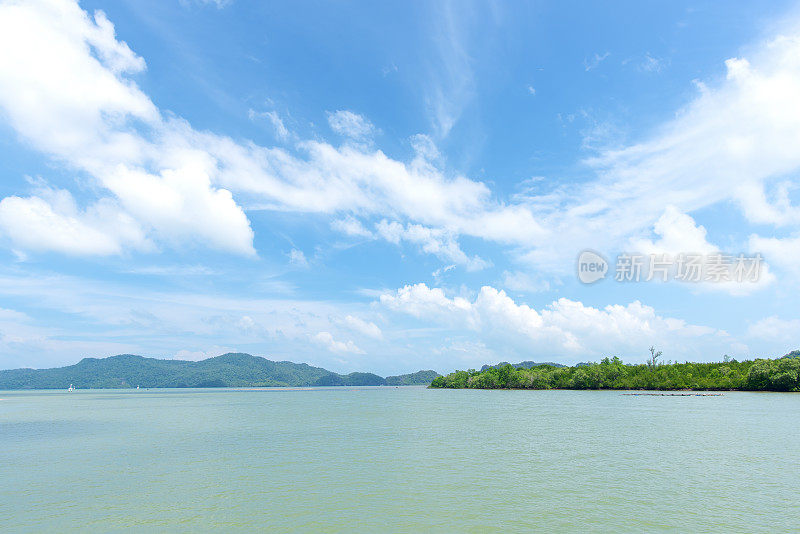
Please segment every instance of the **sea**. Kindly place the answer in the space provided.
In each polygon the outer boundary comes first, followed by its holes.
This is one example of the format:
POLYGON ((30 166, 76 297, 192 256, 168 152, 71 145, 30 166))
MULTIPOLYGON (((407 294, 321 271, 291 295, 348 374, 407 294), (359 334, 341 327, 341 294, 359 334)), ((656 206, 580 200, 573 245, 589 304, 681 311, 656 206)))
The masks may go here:
POLYGON ((555 391, 453 390, 385 386, 316 388, 27 391, 0 391, 0 532, 289 532, 800 532, 800 394, 729 392, 714 396, 631 396, 619 391, 555 391))

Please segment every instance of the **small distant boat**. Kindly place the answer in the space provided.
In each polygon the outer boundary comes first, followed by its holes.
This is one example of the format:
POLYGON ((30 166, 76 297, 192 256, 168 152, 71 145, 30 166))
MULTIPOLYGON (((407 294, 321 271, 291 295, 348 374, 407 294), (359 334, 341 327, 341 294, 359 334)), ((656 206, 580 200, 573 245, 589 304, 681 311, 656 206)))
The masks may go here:
POLYGON ((70 384, 69 388, 68 389, 69 392, 71 392, 75 390, 74 386, 72 385, 74 384, 70 384))
POLYGON ((139 385, 137 385, 136 389, 138 389, 136 390, 140 389, 139 385))

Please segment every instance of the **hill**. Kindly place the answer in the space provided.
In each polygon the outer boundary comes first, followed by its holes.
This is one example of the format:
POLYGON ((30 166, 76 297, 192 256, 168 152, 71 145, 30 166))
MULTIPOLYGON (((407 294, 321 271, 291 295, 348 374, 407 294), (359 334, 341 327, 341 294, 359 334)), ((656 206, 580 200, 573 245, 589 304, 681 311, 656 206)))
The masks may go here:
POLYGON ((384 378, 371 373, 353 373, 342 375, 317 367, 285 361, 272 361, 264 358, 242 353, 231 353, 200 361, 164 360, 127 354, 101 358, 85 358, 74 365, 59 368, 43 369, 20 369, 0 371, 0 389, 63 389, 72 384, 81 389, 127 388, 139 386, 145 388, 222 387, 260 387, 353 386, 396 384, 428 384, 439 374, 416 377, 421 373, 384 378))
POLYGON ((497 369, 510 365, 517 369, 530 369, 535 367, 544 366, 561 367, 565 367, 565 365, 551 362, 544 362, 524 361, 515 364, 511 364, 507 362, 502 362, 495 365, 490 365, 486 364, 481 367, 481 371, 485 371, 488 369, 493 368, 497 369))
POLYGON ((428 385, 436 378, 440 376, 436 371, 430 370, 423 370, 415 373, 386 377, 386 384, 391 386, 408 385, 428 385))

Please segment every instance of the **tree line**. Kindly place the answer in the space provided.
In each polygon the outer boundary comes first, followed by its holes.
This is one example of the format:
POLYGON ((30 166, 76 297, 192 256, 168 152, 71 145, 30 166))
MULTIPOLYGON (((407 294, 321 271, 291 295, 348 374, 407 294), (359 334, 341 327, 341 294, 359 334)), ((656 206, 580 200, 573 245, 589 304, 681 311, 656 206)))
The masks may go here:
POLYGON ((740 362, 726 358, 724 362, 710 363, 685 363, 659 362, 660 353, 651 348, 651 356, 646 364, 624 364, 618 357, 604 358, 600 363, 589 363, 568 367, 543 365, 527 369, 507 365, 476 370, 458 371, 434 379, 429 387, 436 388, 515 389, 580 389, 649 390, 737 390, 760 391, 800 391, 800 354, 796 351, 780 359, 759 359, 740 362))

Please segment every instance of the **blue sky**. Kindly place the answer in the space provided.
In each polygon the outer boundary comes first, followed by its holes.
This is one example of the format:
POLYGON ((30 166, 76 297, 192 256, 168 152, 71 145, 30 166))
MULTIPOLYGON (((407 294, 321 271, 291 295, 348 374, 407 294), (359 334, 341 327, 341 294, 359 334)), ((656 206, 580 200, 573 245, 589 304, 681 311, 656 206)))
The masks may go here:
POLYGON ((665 359, 701 361, 779 355, 800 347, 800 311, 796 303, 800 270, 800 105, 800 11, 795 3, 621 3, 342 2, 93 2, 41 1, 0 3, 0 368, 56 366, 123 352, 168 358, 198 359, 236 350, 344 371, 365 370, 388 374, 431 368, 442 372, 500 361, 538 360, 572 363, 617 355, 630 362, 643 361, 651 344, 663 349, 665 359), (764 256, 757 282, 615 282, 615 260, 622 252, 676 256, 685 253, 764 256), (610 262, 608 277, 588 286, 576 277, 576 258, 585 248, 597 251, 610 262))

